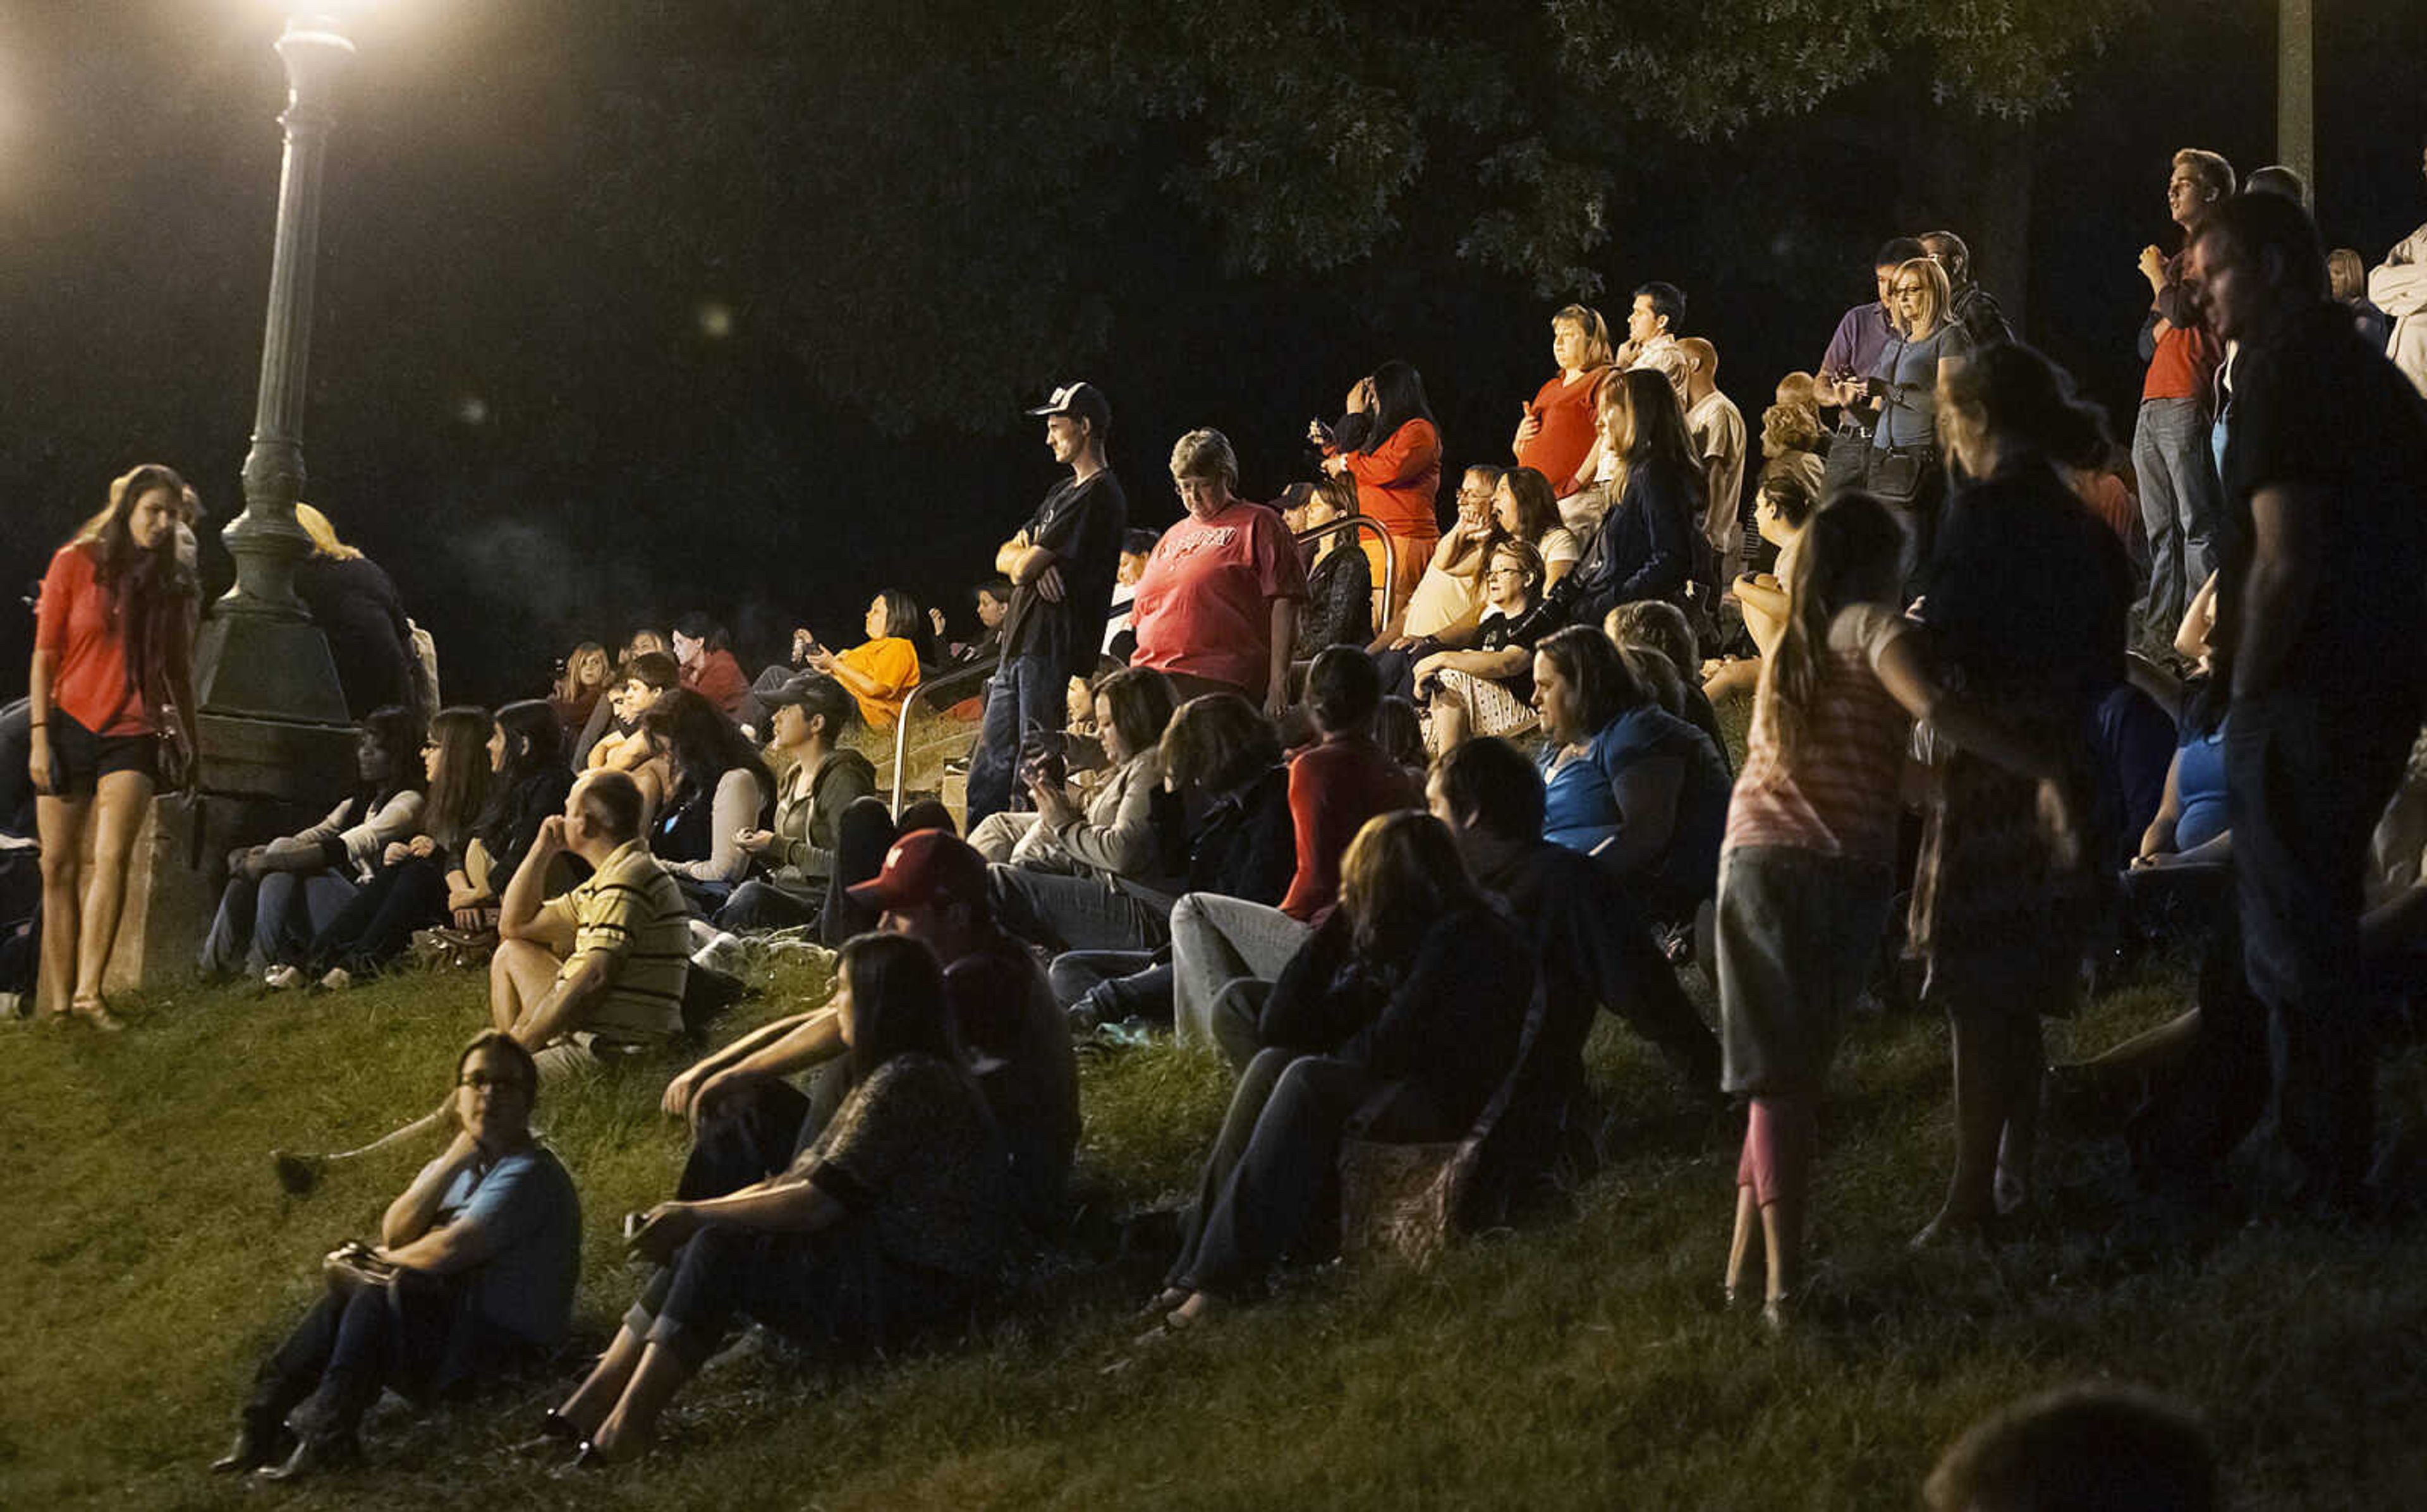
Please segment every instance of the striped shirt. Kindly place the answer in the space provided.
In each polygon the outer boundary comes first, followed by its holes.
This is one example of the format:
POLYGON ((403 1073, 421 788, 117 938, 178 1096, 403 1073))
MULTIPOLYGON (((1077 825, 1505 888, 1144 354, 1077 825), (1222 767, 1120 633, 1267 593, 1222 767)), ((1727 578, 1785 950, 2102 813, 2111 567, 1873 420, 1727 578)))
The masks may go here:
POLYGON ((678 884, 636 839, 617 848, 590 878, 544 904, 544 913, 573 927, 575 947, 559 973, 561 981, 594 955, 604 956, 611 965, 606 987, 588 1004, 577 1028, 610 1042, 639 1043, 669 1039, 682 1030, 681 1008, 689 967, 688 909, 678 884))
POLYGON ((1749 736, 1746 759, 1732 796, 1724 846, 1782 846, 1889 865, 1895 861, 1902 764, 1909 740, 1910 716, 1881 684, 1875 671, 1878 657, 1908 628, 1901 617, 1883 606, 1853 605, 1838 612, 1828 629, 1827 672, 1805 719, 1792 764, 1782 756, 1774 714, 1772 675, 1765 671, 1749 736))

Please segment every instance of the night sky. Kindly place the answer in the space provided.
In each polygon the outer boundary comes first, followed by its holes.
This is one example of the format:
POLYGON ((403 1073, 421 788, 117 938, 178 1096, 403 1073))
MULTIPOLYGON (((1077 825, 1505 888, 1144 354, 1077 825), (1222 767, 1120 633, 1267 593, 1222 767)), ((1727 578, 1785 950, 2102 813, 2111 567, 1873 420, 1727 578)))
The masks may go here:
MULTIPOLYGON (((1067 271, 1103 322, 991 377, 994 398, 914 425, 848 391, 855 360, 789 314, 802 286, 848 300, 820 250, 850 232, 851 200, 767 193, 768 162, 741 157, 650 181, 666 157, 634 149, 634 113, 719 109, 714 83, 781 67, 814 89, 819 59, 757 51, 746 4, 623 0, 380 0, 353 26, 361 50, 332 151, 305 445, 312 499, 389 572, 439 643, 448 696, 492 702, 538 691, 563 649, 700 606, 735 626, 745 662, 774 657, 796 620, 846 645, 874 588, 896 583, 966 619, 966 593, 1054 476, 1022 404, 1058 378, 1093 379, 1116 404, 1114 458, 1142 524, 1179 516, 1162 463, 1181 430, 1212 423, 1232 435, 1255 497, 1305 474, 1303 425, 1382 357, 1406 356, 1425 375, 1454 464, 1505 457, 1519 405, 1549 373, 1547 301, 1518 279, 1385 255, 1320 275, 1225 276, 1209 229, 1165 194, 1152 151, 1123 178, 1114 232, 1068 249, 1067 271)), ((16 598, 116 473, 139 461, 167 461, 197 482, 212 513, 204 560, 214 592, 230 577, 216 531, 236 512, 258 364, 285 92, 272 0, 17 0, 0 10, 0 350, 8 365, 0 459, 0 568, 16 598)), ((1968 187, 1927 149, 1950 124, 1919 87, 1890 76, 1852 89, 1815 117, 1760 123, 1730 143, 1651 152, 1603 268, 1614 322, 1634 283, 1666 277, 1689 292, 1687 329, 1718 343, 1723 386, 1754 421, 1781 372, 1813 366, 1840 311, 1867 295, 1869 252, 1888 234, 1968 223, 1968 187)), ((2161 189, 2175 147, 2211 146, 2246 171, 2272 155, 2272 4, 2158 0, 2149 18, 2078 75, 2074 106, 2032 129, 2028 247, 1974 244, 1986 283, 2027 311, 2025 334, 2071 366, 2126 429, 2137 391, 2138 248, 2165 233, 2161 189)), ((2386 0, 2319 0, 2320 203, 2329 245, 2355 245, 2370 263, 2427 216, 2419 163, 2427 7, 2386 0)), ((13 606, 0 635, 0 694, 21 690, 31 625, 13 606)), ((1050 151, 1005 140, 976 152, 1050 151)))

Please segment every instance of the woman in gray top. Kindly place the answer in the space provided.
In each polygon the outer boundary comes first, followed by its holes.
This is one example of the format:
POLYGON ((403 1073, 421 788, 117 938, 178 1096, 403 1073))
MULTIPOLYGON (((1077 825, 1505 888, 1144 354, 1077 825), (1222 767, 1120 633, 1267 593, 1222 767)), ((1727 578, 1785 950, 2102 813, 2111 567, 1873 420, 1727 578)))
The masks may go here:
POLYGON ((1926 256, 1899 265, 1891 280, 1889 301, 1894 332, 1862 385, 1879 408, 1865 486, 1897 513, 1912 545, 1905 560, 1908 581, 1930 558, 1936 518, 1947 488, 1936 409, 1936 380, 1941 362, 1971 355, 1975 345, 1966 331, 1949 317, 1950 287, 1943 268, 1926 256))

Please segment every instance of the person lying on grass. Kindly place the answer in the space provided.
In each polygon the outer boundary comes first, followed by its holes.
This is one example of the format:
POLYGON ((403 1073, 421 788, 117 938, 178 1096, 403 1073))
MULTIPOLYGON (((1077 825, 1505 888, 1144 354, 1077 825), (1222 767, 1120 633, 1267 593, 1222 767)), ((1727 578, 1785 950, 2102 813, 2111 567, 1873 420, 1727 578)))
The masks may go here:
POLYGON ((233 1447, 211 1469, 285 1481, 358 1459, 358 1421, 386 1388, 420 1405, 546 1357, 567 1331, 579 1267, 580 1213, 575 1184, 554 1154, 534 1139, 530 1125, 540 1081, 532 1056, 510 1036, 491 1029, 460 1052, 446 1113, 455 1138, 385 1210, 378 1244, 343 1246, 324 1260, 328 1289, 289 1336, 259 1367, 233 1447))
POLYGON ((874 1351, 965 1313, 1000 1277, 1012 1224, 1006 1155, 996 1123, 953 1042, 941 965, 927 945, 901 935, 861 935, 843 947, 834 1004, 838 1029, 849 1050, 854 1087, 834 1120, 785 1171, 721 1197, 658 1204, 629 1238, 632 1253, 656 1266, 607 1352, 572 1395, 545 1420, 546 1432, 577 1446, 577 1464, 616 1463, 645 1452, 663 1408, 746 1316, 805 1348, 822 1353, 874 1351))

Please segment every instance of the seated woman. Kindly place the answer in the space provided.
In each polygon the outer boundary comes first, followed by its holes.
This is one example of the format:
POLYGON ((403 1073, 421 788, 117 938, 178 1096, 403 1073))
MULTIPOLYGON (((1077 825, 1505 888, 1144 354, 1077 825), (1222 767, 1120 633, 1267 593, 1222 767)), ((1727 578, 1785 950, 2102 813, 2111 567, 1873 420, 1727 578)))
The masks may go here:
POLYGON ((1337 1164, 1342 1142, 1353 1119, 1368 1137, 1419 1142, 1458 1138, 1514 1067, 1537 978, 1531 949, 1472 880, 1448 830, 1427 813, 1393 813, 1369 821, 1350 845, 1343 866, 1341 906, 1289 962, 1261 1014, 1257 1051, 1240 1080, 1184 1225, 1182 1249, 1154 1307, 1175 1327, 1196 1324, 1222 1301, 1243 1299, 1286 1254, 1328 1251, 1328 1216, 1338 1211, 1337 1164))
POLYGON ((780 770, 774 821, 768 828, 751 828, 738 837, 739 846, 771 871, 741 883, 713 918, 716 928, 735 932, 776 929, 814 923, 822 913, 834 870, 839 818, 853 802, 875 792, 876 772, 866 756, 838 741, 855 712, 855 701, 838 680, 817 674, 804 674, 760 697, 770 713, 770 761, 780 770))
POLYGON ((1545 777, 1545 838, 1590 854, 1633 886, 1647 916, 1657 924, 1675 925, 1693 920, 1700 905, 1713 897, 1731 787, 1726 768, 1706 736, 1662 709, 1604 635, 1573 626, 1546 639, 1535 654, 1535 703, 1550 741, 1538 759, 1545 777))
POLYGON ((1493 495, 1491 521, 1500 540, 1520 540, 1536 547, 1543 563, 1543 591, 1548 592, 1571 573, 1582 552, 1577 537, 1563 525, 1549 482, 1535 469, 1520 466, 1505 473, 1493 495))
POLYGON ((1530 729, 1537 721, 1530 704, 1533 648, 1560 624, 1557 613, 1542 601, 1544 564, 1533 545, 1514 538, 1503 540, 1490 550, 1486 574, 1486 609, 1469 645, 1436 650, 1415 663, 1412 675, 1429 724, 1426 744, 1436 753, 1450 751, 1472 736, 1501 736, 1530 729))
POLYGON ((1104 677, 1093 693, 1095 723, 1110 772, 1084 808, 1050 772, 1033 772, 1028 778, 1035 812, 996 814, 982 821, 970 842, 990 863, 990 886, 998 919, 1012 935, 1057 951, 1152 949, 1167 939, 1171 905, 1185 886, 1178 864, 1184 819, 1173 796, 1165 791, 1159 745, 1175 707, 1169 680, 1148 668, 1124 668, 1104 677))
POLYGON ((1293 756, 1288 799, 1294 819, 1295 872, 1278 907, 1206 892, 1190 892, 1174 904, 1172 922, 1176 1032, 1182 1043, 1218 1045, 1234 1065, 1244 1065, 1254 1052, 1254 1010, 1270 982, 1337 900, 1342 855, 1360 827, 1374 815, 1423 805, 1422 786, 1375 744, 1371 733, 1382 692, 1371 660, 1346 647, 1333 647, 1317 659, 1308 676, 1308 706, 1319 740, 1293 756))
POLYGON ((1791 612, 1785 586, 1789 580, 1800 538, 1817 503, 1817 494, 1797 474, 1766 471, 1755 499, 1756 530, 1778 551, 1771 570, 1739 575, 1732 590, 1755 649, 1755 655, 1702 663, 1702 691, 1709 701, 1754 695, 1764 659, 1773 653, 1791 612))
POLYGON ((1237 462, 1230 442, 1217 431, 1198 430, 1181 437, 1171 453, 1170 475, 1188 514, 1161 537, 1137 585, 1132 620, 1138 643, 1132 664, 1165 673, 1181 698, 1226 691, 1240 691, 1277 718, 1290 706, 1289 661, 1307 586, 1295 544, 1277 511, 1236 497, 1237 462))
POLYGON ((703 695, 727 718, 737 718, 749 691, 749 682, 729 648, 727 630, 706 613, 692 610, 676 621, 672 636, 673 654, 681 672, 681 687, 703 695))
POLYGON ((359 976, 372 973, 403 953, 415 930, 447 921, 448 871, 461 869, 463 853, 485 806, 493 770, 488 747, 493 723, 485 711, 474 705, 444 708, 434 717, 421 756, 428 789, 416 835, 385 846, 377 871, 313 938, 302 970, 329 990, 344 990, 359 976))
MULTIPOLYGON (((1373 583, 1371 567, 1360 546, 1360 530, 1339 530, 1322 537, 1315 545, 1307 577, 1307 602, 1296 627, 1293 661, 1308 662, 1331 644, 1365 645, 1373 637, 1373 583)), ((1289 523, 1294 533, 1316 529, 1358 516, 1357 489, 1349 480, 1328 476, 1321 483, 1294 485, 1308 490, 1289 523)))
POLYGON ((1470 466, 1458 490, 1457 519, 1441 538, 1403 612, 1388 620, 1368 649, 1381 667, 1386 690, 1404 697, 1412 691, 1409 679, 1412 661, 1439 638, 1469 628, 1480 615, 1485 552, 1494 534, 1490 508, 1504 469, 1486 465, 1470 466))
POLYGON ((1729 763, 1729 751, 1711 702, 1692 675, 1699 665, 1698 641, 1682 610, 1664 600, 1643 600, 1616 607, 1604 620, 1604 632, 1622 653, 1648 651, 1658 654, 1665 665, 1664 676, 1678 682, 1674 707, 1665 695, 1662 706, 1686 721, 1708 737, 1725 763, 1729 763))
POLYGON ((305 981, 301 967, 312 940, 368 880, 390 843, 410 840, 421 818, 423 797, 415 752, 420 742, 415 723, 404 707, 392 706, 375 710, 361 723, 357 745, 358 789, 318 823, 290 837, 234 851, 228 856, 229 879, 201 953, 200 967, 208 976, 226 978, 240 971, 264 975, 273 987, 299 986, 305 981))
POLYGON ((998 1280, 1011 1229, 1006 1160, 1001 1136, 948 1027, 942 969, 927 945, 903 935, 855 937, 840 953, 834 1004, 855 1083, 839 1112, 786 1172, 721 1197, 659 1204, 629 1241, 633 1253, 657 1266, 608 1350, 576 1391, 546 1419, 550 1430, 578 1444, 578 1462, 622 1462, 645 1452, 661 1410, 744 1317, 820 1355, 880 1350, 963 1311, 998 1280))
POLYGON ((747 873, 754 859, 741 838, 759 828, 774 792, 774 778, 736 725, 704 696, 686 689, 660 696, 643 720, 641 727, 655 750, 669 761, 672 784, 664 805, 651 822, 647 845, 662 868, 676 878, 695 910, 713 915, 747 873))
MULTIPOLYGON (((1164 784, 1197 820, 1188 841, 1184 892, 1215 894, 1258 904, 1278 905, 1286 894, 1296 867, 1295 830, 1289 799, 1290 771, 1269 721, 1238 694, 1211 694, 1181 705, 1163 733, 1159 749, 1164 784)), ((1055 957, 1049 973, 1056 997, 1079 1029, 1136 1019, 1168 1028, 1174 1017, 1171 952, 1165 951, 1071 951, 1055 957)))
POLYGON ((2199 689, 2189 697, 2156 817, 2148 823, 2123 880, 2127 940, 2178 933, 2205 935, 2231 902, 2231 835, 2228 827, 2224 748, 2229 713, 2222 708, 2222 692, 2202 679, 2199 689))
POLYGON ((565 744, 574 743, 588 724, 599 702, 606 694, 613 673, 603 647, 596 642, 584 642, 573 648, 553 686, 548 702, 560 720, 565 744))
MULTIPOLYGON (((471 934, 495 929, 499 896, 549 817, 562 814, 575 778, 565 764, 558 728, 549 707, 541 700, 522 700, 502 707, 490 727, 487 754, 491 773, 487 796, 461 854, 446 873, 446 908, 456 928, 471 934)), ((564 852, 562 864, 570 870, 580 867, 579 859, 564 852)), ((567 875, 558 891, 570 887, 578 877, 567 875)))
POLYGON ((1613 504, 1575 570, 1559 583, 1557 595, 1566 617, 1577 625, 1596 625, 1618 604, 1646 598, 1682 599, 1694 579, 1701 514, 1707 498, 1705 480, 1674 388, 1661 372, 1649 367, 1610 374, 1601 387, 1601 421, 1607 455, 1615 460, 1617 473, 1611 488, 1613 504))
POLYGON ((567 1333, 579 1269, 580 1212, 576 1184, 530 1128, 540 1081, 531 1053, 501 1031, 477 1035, 457 1058, 452 1107, 458 1130, 452 1143, 385 1209, 378 1245, 343 1247, 327 1258, 328 1289, 292 1333, 260 1366, 233 1446, 211 1469, 284 1481, 350 1463, 361 1456, 356 1425, 385 1389, 423 1405, 545 1358, 567 1333))
POLYGON ((851 693, 870 729, 890 731, 897 725, 909 696, 921 681, 919 644, 930 632, 915 602, 901 589, 884 589, 871 600, 864 617, 865 642, 840 654, 811 642, 803 658, 805 667, 836 679, 851 693))

